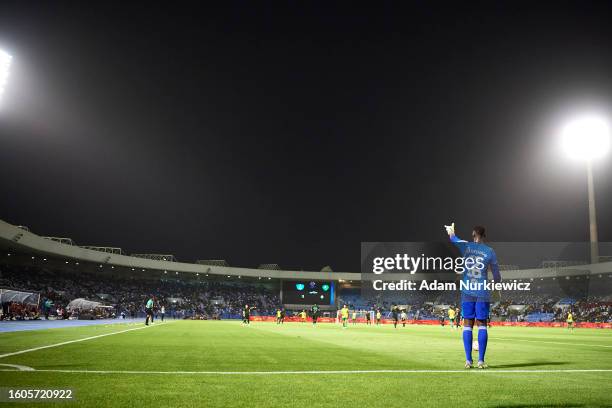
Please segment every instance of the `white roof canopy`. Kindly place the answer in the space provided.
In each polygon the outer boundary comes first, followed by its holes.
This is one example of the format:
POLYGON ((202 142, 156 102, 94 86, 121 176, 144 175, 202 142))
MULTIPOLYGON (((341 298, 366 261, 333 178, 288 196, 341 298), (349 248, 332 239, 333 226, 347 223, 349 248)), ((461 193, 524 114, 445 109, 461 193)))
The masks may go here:
POLYGON ((22 303, 26 304, 37 305, 39 300, 39 293, 28 292, 8 289, 0 289, 0 303, 11 302, 22 303))
POLYGON ((70 309, 87 309, 104 308, 108 308, 113 307, 101 304, 103 303, 87 300, 83 298, 78 298, 73 300, 68 304, 67 308, 70 309))

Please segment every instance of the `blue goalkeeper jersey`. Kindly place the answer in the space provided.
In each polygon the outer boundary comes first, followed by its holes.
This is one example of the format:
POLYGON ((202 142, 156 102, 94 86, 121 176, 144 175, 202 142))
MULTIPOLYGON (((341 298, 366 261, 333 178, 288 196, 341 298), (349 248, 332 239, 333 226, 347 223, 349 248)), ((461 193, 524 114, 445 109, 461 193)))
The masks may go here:
POLYGON ((466 296, 473 297, 488 301, 489 297, 489 292, 484 286, 488 276, 488 268, 491 267, 494 282, 501 282, 501 277, 495 252, 492 248, 482 243, 470 242, 464 241, 453 235, 451 240, 459 249, 464 260, 465 271, 462 275, 462 281, 465 286, 461 288, 462 297, 465 298, 466 296), (476 289, 467 288, 467 284, 474 285, 478 285, 476 289))

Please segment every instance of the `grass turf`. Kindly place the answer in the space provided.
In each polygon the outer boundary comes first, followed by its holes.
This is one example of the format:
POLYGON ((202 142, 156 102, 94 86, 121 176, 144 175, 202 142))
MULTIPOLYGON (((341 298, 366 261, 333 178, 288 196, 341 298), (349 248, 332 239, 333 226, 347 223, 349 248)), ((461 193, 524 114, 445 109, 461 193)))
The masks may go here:
MULTIPOLYGON (((558 370, 604 369, 612 371, 612 330, 576 329, 572 334, 565 329, 497 327, 490 329, 487 357, 490 369, 485 371, 463 370, 464 357, 460 332, 437 326, 409 326, 395 330, 392 325, 374 326, 356 325, 344 330, 337 325, 290 323, 280 326, 270 323, 252 323, 250 327, 242 327, 238 321, 175 321, 146 328, 1 358, 0 364, 17 364, 48 371, 0 371, 0 387, 25 388, 74 388, 77 401, 55 404, 61 406, 112 407, 156 406, 307 407, 314 406, 335 407, 339 405, 371 407, 445 406, 470 407, 612 406, 612 372, 563 372, 558 370), (379 373, 301 373, 268 375, 256 374, 226 375, 185 372, 288 371, 350 371, 354 370, 460 370, 452 373, 429 372, 379 373), (102 373, 78 373, 71 370, 113 371, 102 373), (508 373, 509 370, 532 371, 508 373)), ((0 355, 26 349, 136 328, 142 325, 112 325, 6 333, 0 334, 0 355)))

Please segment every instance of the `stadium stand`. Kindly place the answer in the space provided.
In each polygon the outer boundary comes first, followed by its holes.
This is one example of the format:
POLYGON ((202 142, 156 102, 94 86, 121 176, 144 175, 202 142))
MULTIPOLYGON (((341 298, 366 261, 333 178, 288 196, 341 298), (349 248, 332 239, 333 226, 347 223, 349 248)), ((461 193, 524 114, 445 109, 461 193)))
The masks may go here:
MULTIPOLYGON (((69 302, 75 299, 85 299, 111 306, 97 317, 111 317, 120 316, 122 312, 127 316, 136 317, 144 317, 144 304, 151 295, 155 295, 160 306, 165 306, 167 315, 173 318, 216 319, 238 318, 242 307, 246 302, 257 307, 255 314, 272 315, 280 305, 280 300, 267 285, 254 282, 226 282, 220 281, 170 278, 159 276, 144 275, 121 276, 104 273, 80 273, 37 267, 27 268, 2 265, 0 269, 0 285, 17 289, 40 293, 42 306, 39 314, 61 318, 64 314, 61 310, 65 309, 69 302), (46 311, 44 304, 50 302, 54 307, 46 311)), ((12 318, 23 319, 31 317, 31 308, 12 313, 12 318)), ((79 317, 79 313, 71 310, 68 317, 79 317)), ((13 301, 13 307, 9 304, 2 306, 15 310, 13 301)))
MULTIPOLYGON (((10 290, 38 294, 40 299, 37 305, 11 300, 2 303, 3 318, 16 319, 84 317, 95 318, 125 316, 141 317, 146 298, 155 295, 159 305, 166 307, 166 315, 172 318, 213 319, 240 318, 240 308, 247 303, 256 307, 254 315, 272 315, 282 306, 280 288, 282 279, 334 280, 338 283, 338 304, 348 304, 351 310, 361 311, 380 310, 388 315, 393 304, 402 305, 411 320, 438 320, 450 306, 460 305, 459 293, 444 291, 412 292, 375 296, 364 294, 361 287, 361 275, 357 273, 333 272, 329 266, 318 272, 281 270, 276 264, 265 264, 253 269, 230 267, 225 260, 202 260, 195 263, 177 262, 173 255, 151 254, 122 255, 117 248, 105 247, 107 249, 80 247, 63 239, 38 236, 28 230, 0 221, 0 286, 10 290), (97 302, 100 310, 67 310, 68 303, 76 299, 97 302)), ((512 322, 534 322, 563 321, 567 311, 571 309, 578 322, 612 322, 612 300, 609 295, 612 282, 612 264, 580 265, 555 263, 543 265, 541 269, 521 270, 513 264, 504 269, 508 277, 531 283, 535 290, 531 292, 504 293, 501 301, 492 306, 492 320, 512 322)))

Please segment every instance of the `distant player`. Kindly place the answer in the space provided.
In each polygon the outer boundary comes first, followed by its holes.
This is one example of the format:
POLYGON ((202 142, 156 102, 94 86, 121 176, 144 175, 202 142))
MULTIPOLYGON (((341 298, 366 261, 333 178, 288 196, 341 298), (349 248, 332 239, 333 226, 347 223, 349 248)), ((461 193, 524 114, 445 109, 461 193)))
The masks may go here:
POLYGON ((367 312, 366 310, 366 325, 371 325, 371 315, 373 312, 368 310, 367 312))
POLYGON ((574 320, 573 315, 571 311, 569 311, 567 317, 566 321, 568 330, 572 332, 573 332, 574 328, 574 320))
POLYGON ((281 323, 281 310, 279 309, 277 309, 276 314, 276 323, 277 325, 281 323))
POLYGON ((394 328, 397 328, 397 325, 399 321, 399 312, 400 314, 399 308, 398 306, 394 304, 392 307, 391 311, 393 320, 394 328))
POLYGON ((250 305, 246 304, 243 309, 242 312, 243 321, 242 322, 243 325, 250 325, 250 314, 252 310, 257 309, 254 307, 250 307, 248 306, 250 305))
POLYGON ((307 319, 307 315, 305 310, 302 310, 300 313, 301 322, 304 323, 305 323, 307 319))
POLYGON ((400 318, 402 323, 402 327, 405 327, 407 319, 407 315, 405 310, 403 308, 400 314, 400 318))
POLYGON ((347 305, 345 304, 341 310, 341 313, 342 325, 345 330, 348 326, 349 310, 347 305))
POLYGON ((149 326, 149 323, 153 323, 153 312, 154 302, 153 297, 150 297, 146 303, 145 308, 146 317, 145 321, 145 325, 149 326))
POLYGON ((162 305, 160 311, 161 320, 162 322, 164 321, 165 313, 165 306, 162 305))
POLYGON ((455 311, 451 306, 448 310, 448 315, 451 329, 455 329, 455 320, 456 316, 455 311))
POLYGON ((352 324, 355 325, 356 325, 357 321, 357 315, 356 311, 353 311, 352 316, 352 324))
POLYGON ((462 315, 460 310, 458 306, 455 311, 455 313, 456 319, 455 317, 456 323, 456 328, 458 329, 460 326, 461 325, 462 315))
POLYGON ((380 309, 377 309, 376 314, 376 325, 380 325, 381 323, 381 319, 382 315, 380 309))
POLYGON ((314 304, 311 308, 311 315, 313 323, 313 326, 316 326, 318 317, 319 317, 320 310, 317 304, 314 304))
POLYGON ((286 313, 284 308, 281 309, 280 319, 280 323, 283 324, 284 324, 285 316, 286 318, 286 313))
POLYGON ((482 369, 487 368, 485 361, 485 354, 488 340, 487 321, 489 317, 490 299, 490 293, 483 286, 487 279, 490 268, 495 282, 501 282, 501 277, 495 251, 483 243, 486 235, 485 228, 481 226, 474 227, 472 231, 473 242, 464 241, 455 236, 454 222, 450 226, 446 226, 446 231, 451 241, 456 245, 464 259, 465 271, 462 277, 462 283, 476 285, 476 288, 462 288, 462 311, 464 319, 463 340, 466 359, 465 368, 471 368, 473 364, 472 355, 473 331, 474 321, 478 329, 478 347, 479 357, 477 366, 482 369))

